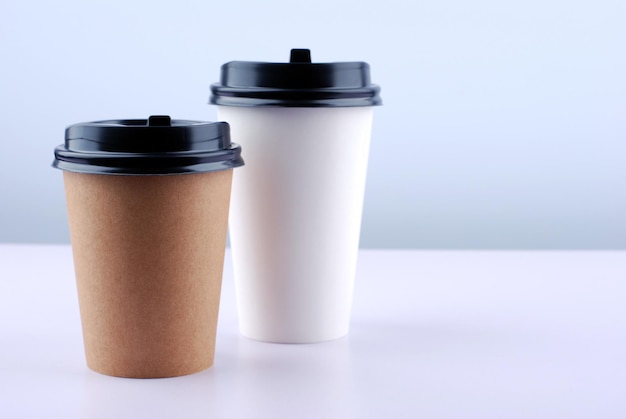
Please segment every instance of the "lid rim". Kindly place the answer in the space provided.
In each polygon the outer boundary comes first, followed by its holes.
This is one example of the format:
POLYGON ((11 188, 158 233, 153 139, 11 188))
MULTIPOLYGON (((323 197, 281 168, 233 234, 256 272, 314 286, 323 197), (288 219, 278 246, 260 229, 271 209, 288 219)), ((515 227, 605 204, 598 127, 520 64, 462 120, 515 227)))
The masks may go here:
POLYGON ((234 161, 223 161, 208 163, 201 163, 193 166, 177 167, 164 167, 160 170, 136 169, 138 170, 128 171, 115 167, 101 166, 95 166, 86 164, 70 163, 64 161, 54 160, 51 167, 64 171, 83 174, 104 175, 135 176, 162 176, 175 175, 198 174, 207 173, 225 170, 233 169, 244 165, 243 160, 239 163, 234 161))
POLYGON ((55 159, 52 166, 64 170, 82 173, 101 174, 123 174, 134 175, 159 174, 199 173, 243 166, 244 162, 241 156, 240 147, 234 143, 234 147, 210 154, 188 153, 157 153, 146 155, 142 155, 138 153, 109 153, 112 155, 106 155, 86 153, 80 153, 65 149, 60 144, 55 151, 55 159), (220 166, 224 169, 216 169, 220 166))
POLYGON ((325 99, 305 101, 291 100, 281 100, 258 98, 228 97, 220 97, 218 98, 212 98, 209 103, 213 105, 221 106, 242 107, 281 107, 304 108, 319 108, 323 107, 327 108, 370 107, 382 105, 382 100, 378 99, 374 100, 365 99, 361 100, 349 99, 340 100, 336 99, 325 99))
POLYGON ((330 88, 318 89, 294 89, 290 90, 266 88, 245 88, 225 86, 216 83, 211 86, 212 94, 209 101, 210 104, 228 106, 271 106, 294 107, 353 107, 382 106, 382 100, 379 94, 381 88, 377 85, 373 84, 368 87, 346 89, 342 90, 330 88))
POLYGON ((211 85, 211 92, 217 95, 248 97, 256 97, 263 98, 271 96, 282 97, 297 97, 303 99, 310 97, 329 98, 376 97, 380 91, 380 87, 374 84, 364 87, 340 89, 342 88, 300 88, 286 89, 262 87, 240 87, 226 86, 216 83, 211 85))

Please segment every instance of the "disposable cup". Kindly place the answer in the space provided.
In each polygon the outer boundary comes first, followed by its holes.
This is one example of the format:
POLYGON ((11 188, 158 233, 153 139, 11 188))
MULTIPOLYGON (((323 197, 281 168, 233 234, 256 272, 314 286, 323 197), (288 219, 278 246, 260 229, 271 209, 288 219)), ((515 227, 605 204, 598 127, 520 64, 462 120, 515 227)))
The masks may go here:
POLYGON ((222 67, 221 82, 212 86, 211 102, 217 105, 218 119, 229 122, 234 139, 246 149, 246 166, 235 173, 230 218, 230 232, 240 330, 243 335, 257 340, 286 343, 317 342, 339 338, 348 334, 358 251, 372 123, 373 107, 380 104, 379 88, 369 82, 369 66, 362 62, 312 64, 308 50, 292 50, 290 63, 229 62, 222 67))
POLYGON ((170 377, 194 373, 210 367, 213 363, 233 168, 242 165, 239 146, 230 143, 227 125, 165 119, 161 117, 152 117, 148 120, 102 121, 71 126, 66 132, 66 143, 56 149, 54 166, 63 169, 70 229, 87 365, 95 371, 112 376, 140 378, 170 377))

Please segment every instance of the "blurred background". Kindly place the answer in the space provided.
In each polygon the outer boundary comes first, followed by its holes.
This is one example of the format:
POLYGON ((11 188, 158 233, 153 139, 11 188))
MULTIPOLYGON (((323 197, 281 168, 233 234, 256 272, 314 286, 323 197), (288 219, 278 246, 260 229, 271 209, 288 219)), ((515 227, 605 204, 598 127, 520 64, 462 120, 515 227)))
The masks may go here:
POLYGON ((372 248, 493 249, 626 249, 626 3, 620 0, 577 1, 413 0, 324 0, 297 2, 284 0, 207 2, 202 0, 112 2, 91 0, 26 1, 4 0, 0 5, 0 138, 2 150, 0 169, 0 242, 69 243, 62 173, 51 168, 54 147, 63 142, 64 127, 77 122, 117 118, 144 118, 151 114, 168 114, 175 118, 216 120, 215 108, 207 104, 210 84, 218 80, 220 64, 232 60, 287 61, 290 48, 311 48, 314 61, 369 61, 374 82, 381 86, 384 105, 376 109, 364 212, 361 246, 372 248))

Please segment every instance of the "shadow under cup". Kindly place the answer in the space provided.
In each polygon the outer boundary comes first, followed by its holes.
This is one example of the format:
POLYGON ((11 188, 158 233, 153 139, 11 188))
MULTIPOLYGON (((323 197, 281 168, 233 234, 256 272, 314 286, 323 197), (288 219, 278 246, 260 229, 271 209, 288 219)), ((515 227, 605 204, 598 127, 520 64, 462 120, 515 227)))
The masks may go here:
POLYGON ((65 145, 56 148, 54 166, 63 169, 70 229, 87 364, 94 371, 119 377, 150 378, 180 376, 209 368, 213 363, 233 167, 243 165, 239 146, 230 143, 228 124, 170 120, 166 117, 152 117, 148 120, 103 121, 76 125, 67 128, 65 145))

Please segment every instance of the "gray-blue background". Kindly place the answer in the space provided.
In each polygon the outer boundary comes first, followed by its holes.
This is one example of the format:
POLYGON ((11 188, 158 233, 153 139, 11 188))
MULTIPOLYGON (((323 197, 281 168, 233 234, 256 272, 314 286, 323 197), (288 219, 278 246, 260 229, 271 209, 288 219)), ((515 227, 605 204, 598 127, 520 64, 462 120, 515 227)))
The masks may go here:
POLYGON ((450 248, 626 248, 626 53, 626 5, 622 0, 570 1, 560 0, 492 1, 488 0, 376 1, 313 0, 215 1, 196 0, 119 2, 86 0, 32 1, 4 0, 0 6, 0 200, 0 242, 69 242, 61 173, 50 168, 53 147, 63 141, 63 129, 69 124, 90 120, 137 117, 167 113, 177 118, 215 120, 215 110, 207 104, 210 83, 218 80, 220 65, 230 59, 284 61, 291 47, 311 47, 315 61, 364 60, 371 64, 373 81, 381 86, 385 105, 376 110, 362 237, 363 247, 450 248))

